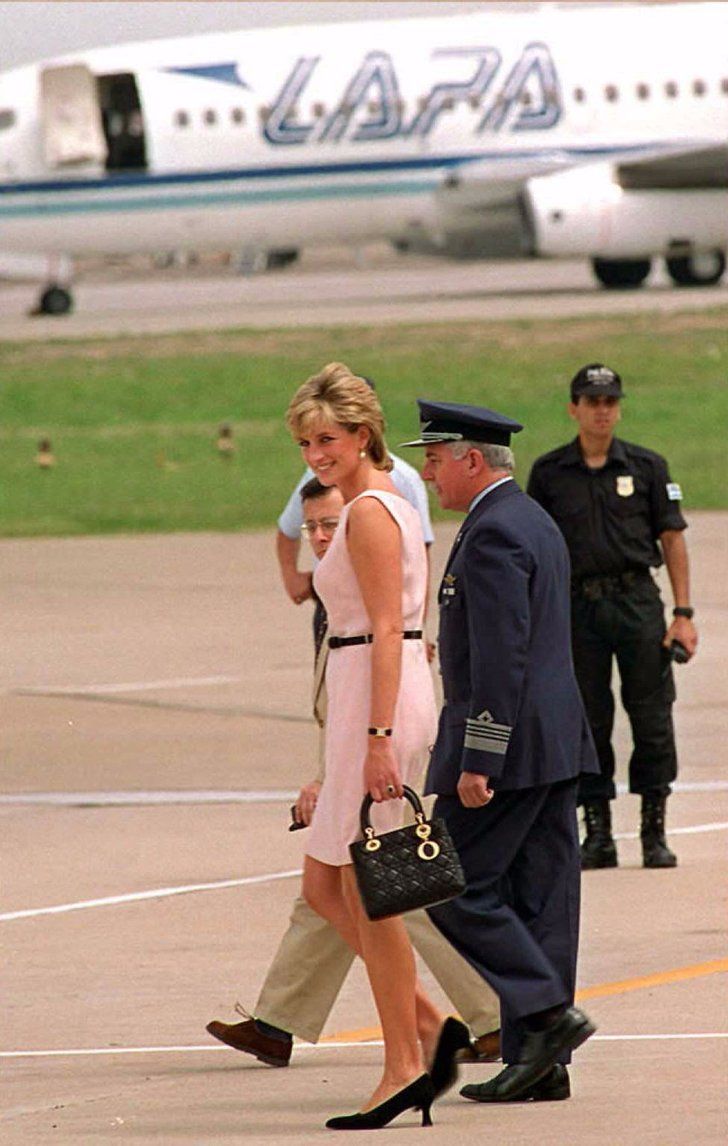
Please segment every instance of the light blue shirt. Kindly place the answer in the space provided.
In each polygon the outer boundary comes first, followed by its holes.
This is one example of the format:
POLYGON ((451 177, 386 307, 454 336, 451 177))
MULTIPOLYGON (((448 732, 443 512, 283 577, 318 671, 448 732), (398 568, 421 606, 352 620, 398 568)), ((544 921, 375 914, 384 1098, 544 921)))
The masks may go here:
MULTIPOLYGON (((405 499, 411 503, 418 512, 421 521, 424 540, 427 545, 435 541, 430 516, 428 499, 425 484, 416 469, 406 461, 394 455, 390 455, 394 464, 390 475, 394 484, 405 499)), ((278 529, 291 540, 300 539, 303 520, 303 511, 300 492, 303 487, 314 475, 312 470, 307 469, 296 486, 278 520, 278 529)))

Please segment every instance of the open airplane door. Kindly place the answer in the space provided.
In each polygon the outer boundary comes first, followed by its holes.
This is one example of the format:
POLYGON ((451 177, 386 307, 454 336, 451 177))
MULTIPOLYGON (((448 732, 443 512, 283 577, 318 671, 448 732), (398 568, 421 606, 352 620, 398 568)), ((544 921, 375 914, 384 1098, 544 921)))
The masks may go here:
POLYGON ((85 65, 69 65, 44 68, 40 74, 40 101, 45 160, 50 168, 59 168, 91 163, 104 165, 107 158, 107 145, 103 129, 95 77, 85 65))

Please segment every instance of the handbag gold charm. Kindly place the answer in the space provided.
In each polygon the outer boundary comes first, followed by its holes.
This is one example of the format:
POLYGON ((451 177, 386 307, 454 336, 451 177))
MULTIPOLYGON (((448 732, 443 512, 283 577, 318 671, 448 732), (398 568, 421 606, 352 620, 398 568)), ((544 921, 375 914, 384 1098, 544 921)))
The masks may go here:
POLYGON ((429 838, 431 834, 431 825, 425 822, 423 813, 416 813, 417 825, 415 829, 415 833, 423 842, 417 847, 417 855, 424 861, 429 861, 435 859, 440 853, 440 846, 434 841, 429 838))
POLYGON ((374 829, 370 827, 366 829, 366 841, 365 846, 366 850, 372 852, 378 850, 381 846, 380 841, 375 836, 374 829))

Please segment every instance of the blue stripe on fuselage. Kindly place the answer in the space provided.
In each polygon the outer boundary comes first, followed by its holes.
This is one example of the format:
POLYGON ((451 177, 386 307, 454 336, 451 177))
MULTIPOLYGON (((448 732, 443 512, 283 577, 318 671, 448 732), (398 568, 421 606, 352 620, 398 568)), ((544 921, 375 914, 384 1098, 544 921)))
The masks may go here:
POLYGON ((103 199, 61 201, 53 200, 29 203, 4 205, 0 202, 0 219, 36 216, 53 216, 75 213, 96 213, 168 209, 188 209, 223 206, 247 206, 262 203, 309 201, 340 197, 355 198, 422 194, 433 191, 437 184, 433 181, 408 181, 380 184, 363 183, 355 184, 339 183, 328 185, 287 188, 270 188, 251 191, 228 191, 174 195, 163 194, 144 197, 127 197, 119 196, 103 199))
POLYGON ((442 170, 479 162, 513 162, 519 160, 544 160, 548 158, 570 163, 644 151, 648 149, 675 147, 674 143, 663 142, 621 146, 565 148, 559 147, 488 152, 460 155, 445 155, 407 159, 390 159, 319 164, 261 166, 257 167, 162 173, 144 171, 118 172, 86 179, 77 178, 15 182, 0 182, 0 195, 52 192, 111 190, 134 187, 181 186, 242 179, 257 180, 398 172, 442 170))

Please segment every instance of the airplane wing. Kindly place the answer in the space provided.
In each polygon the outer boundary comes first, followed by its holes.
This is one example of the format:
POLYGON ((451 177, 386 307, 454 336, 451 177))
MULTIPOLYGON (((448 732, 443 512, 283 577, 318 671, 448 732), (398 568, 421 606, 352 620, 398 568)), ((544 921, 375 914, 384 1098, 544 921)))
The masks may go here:
POLYGON ((616 182, 625 190, 700 190, 728 188, 728 145, 712 145, 677 149, 672 152, 655 154, 640 158, 622 161, 615 165, 616 182))

